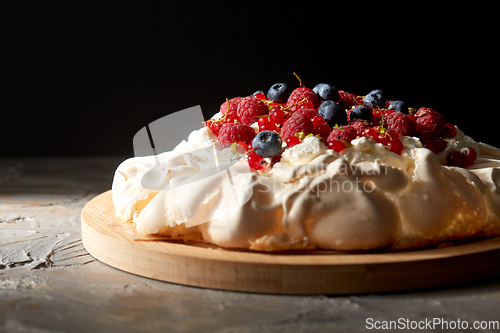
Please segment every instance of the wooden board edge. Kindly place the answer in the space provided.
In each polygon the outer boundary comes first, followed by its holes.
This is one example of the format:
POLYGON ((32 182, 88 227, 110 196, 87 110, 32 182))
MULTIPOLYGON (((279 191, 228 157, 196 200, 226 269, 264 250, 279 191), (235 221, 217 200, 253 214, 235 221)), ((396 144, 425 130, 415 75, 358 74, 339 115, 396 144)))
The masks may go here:
MULTIPOLYGON (((239 260, 241 261, 222 260, 216 256, 194 256, 182 255, 178 251, 159 253, 153 249, 142 246, 131 248, 130 244, 105 235, 92 228, 88 222, 89 216, 85 207, 82 211, 82 242, 87 251, 97 259, 113 267, 135 274, 159 280, 192 286, 228 290, 263 293, 292 294, 341 294, 386 292, 419 289, 474 282, 500 275, 500 247, 491 250, 468 253, 457 256, 445 256, 427 259, 421 258, 416 260, 399 262, 364 262, 305 265, 288 261, 277 263, 239 260)), ((249 256, 255 254, 244 252, 249 256)))

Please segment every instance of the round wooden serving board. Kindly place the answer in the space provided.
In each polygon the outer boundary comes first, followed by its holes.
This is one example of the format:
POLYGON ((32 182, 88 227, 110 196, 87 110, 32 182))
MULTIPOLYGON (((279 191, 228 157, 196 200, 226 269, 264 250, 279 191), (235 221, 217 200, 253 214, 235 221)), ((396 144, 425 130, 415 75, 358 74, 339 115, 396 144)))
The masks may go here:
POLYGON ((446 247, 412 251, 348 253, 332 251, 291 251, 275 253, 267 253, 233 250, 202 243, 189 243, 140 235, 129 225, 121 223, 115 216, 111 190, 92 199, 82 210, 82 241, 88 252, 97 259, 113 267, 135 274, 155 279, 192 286, 249 292, 291 294, 340 294, 397 291, 465 283, 500 276, 500 237, 446 247))

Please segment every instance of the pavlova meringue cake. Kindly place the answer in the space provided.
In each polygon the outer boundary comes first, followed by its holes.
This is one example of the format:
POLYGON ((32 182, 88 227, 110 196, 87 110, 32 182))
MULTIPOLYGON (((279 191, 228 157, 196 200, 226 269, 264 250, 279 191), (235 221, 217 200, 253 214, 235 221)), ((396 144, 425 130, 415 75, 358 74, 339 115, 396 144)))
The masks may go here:
POLYGON ((249 96, 232 98, 223 103, 219 112, 172 150, 155 155, 126 159, 116 170, 112 187, 113 202, 117 215, 122 221, 135 223, 138 233, 160 235, 180 239, 206 242, 223 247, 268 251, 294 249, 367 250, 383 248, 403 249, 428 246, 475 235, 486 236, 500 235, 500 149, 473 140, 455 126, 447 123, 443 115, 430 108, 412 109, 401 101, 386 100, 384 91, 375 90, 364 96, 358 96, 339 90, 328 84, 319 84, 312 89, 302 86, 292 91, 286 83, 276 83, 267 92, 259 91, 249 96))

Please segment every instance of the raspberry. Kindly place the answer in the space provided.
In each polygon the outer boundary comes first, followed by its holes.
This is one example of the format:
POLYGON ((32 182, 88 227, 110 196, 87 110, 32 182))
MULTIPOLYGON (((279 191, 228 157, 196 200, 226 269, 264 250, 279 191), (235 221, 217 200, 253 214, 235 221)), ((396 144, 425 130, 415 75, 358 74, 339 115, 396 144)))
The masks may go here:
POLYGON ((258 116, 260 116, 268 114, 268 108, 264 102, 252 96, 248 96, 241 99, 240 103, 238 105, 237 110, 237 114, 241 120, 244 124, 251 125, 258 120, 258 116))
POLYGON ((242 141, 247 144, 251 143, 256 134, 253 128, 247 125, 240 123, 228 123, 223 125, 218 134, 218 139, 219 143, 230 143, 242 141))
POLYGON ((319 97, 317 95, 313 90, 303 87, 294 89, 287 100, 287 107, 289 107, 289 111, 293 113, 294 112, 302 108, 312 108, 316 109, 319 107, 320 103, 319 97))
POLYGON ((434 110, 429 108, 420 108, 415 115, 417 125, 416 128, 417 132, 422 132, 426 138, 431 136, 438 137, 444 132, 445 128, 446 121, 444 117, 440 114, 434 110))
POLYGON ((292 117, 286 121, 283 125, 281 132, 281 137, 286 140, 298 133, 302 132, 306 135, 313 133, 314 127, 311 120, 307 116, 303 115, 299 115, 295 117, 292 117))
POLYGON ((347 126, 342 126, 337 128, 333 128, 327 139, 327 144, 335 140, 337 140, 346 141, 350 143, 352 140, 356 139, 358 131, 355 127, 349 125, 347 126))
POLYGON ((358 121, 355 121, 350 123, 349 126, 356 128, 358 130, 358 134, 366 128, 368 128, 372 127, 370 122, 362 120, 358 121))
POLYGON ((406 116, 406 114, 399 112, 395 112, 388 115, 386 119, 386 125, 388 129, 391 129, 404 136, 414 136, 415 132, 415 127, 412 120, 406 116))
POLYGON ((415 116, 411 114, 408 114, 407 116, 414 124, 416 130, 417 122, 415 116))
POLYGON ((364 105, 363 99, 360 95, 359 97, 353 94, 340 90, 339 91, 339 95, 340 97, 338 103, 342 105, 345 109, 349 109, 353 106, 364 105))
MULTIPOLYGON (((237 115, 237 108, 239 104, 242 99, 241 97, 236 97, 229 100, 229 116, 234 115, 234 116, 237 115)), ((222 115, 225 115, 228 110, 228 108, 227 101, 223 103, 222 103, 220 107, 220 111, 222 115)))
POLYGON ((304 115, 308 117, 308 118, 312 120, 312 118, 318 115, 318 113, 311 109, 303 108, 296 111, 297 112, 292 113, 292 117, 294 117, 300 115, 304 115))

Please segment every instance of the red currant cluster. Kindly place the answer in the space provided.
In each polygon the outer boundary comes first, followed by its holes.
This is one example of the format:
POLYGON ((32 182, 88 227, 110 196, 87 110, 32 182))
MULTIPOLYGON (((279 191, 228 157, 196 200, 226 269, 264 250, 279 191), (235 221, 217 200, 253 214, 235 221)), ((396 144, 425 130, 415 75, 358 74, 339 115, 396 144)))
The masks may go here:
POLYGON ((452 151, 448 154, 447 159, 447 164, 450 166, 455 166, 459 167, 466 168, 472 165, 476 159, 477 155, 476 151, 472 148, 468 147, 464 147, 459 151, 452 151))

